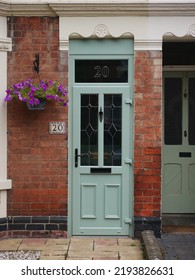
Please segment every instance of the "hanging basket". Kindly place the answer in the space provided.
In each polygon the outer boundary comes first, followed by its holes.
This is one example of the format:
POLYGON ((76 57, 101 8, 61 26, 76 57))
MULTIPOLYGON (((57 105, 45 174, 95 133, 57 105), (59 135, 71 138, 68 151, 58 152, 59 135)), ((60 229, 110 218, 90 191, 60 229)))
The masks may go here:
POLYGON ((26 103, 29 110, 44 110, 46 105, 46 100, 40 100, 40 103, 36 105, 31 105, 27 103, 26 103))

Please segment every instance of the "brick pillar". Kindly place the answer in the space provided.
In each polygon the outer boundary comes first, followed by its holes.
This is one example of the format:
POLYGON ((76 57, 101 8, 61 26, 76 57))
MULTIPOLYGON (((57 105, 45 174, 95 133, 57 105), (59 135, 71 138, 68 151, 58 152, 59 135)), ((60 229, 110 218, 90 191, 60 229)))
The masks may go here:
POLYGON ((135 191, 135 202, 134 206, 135 220, 135 230, 152 229, 159 231, 161 211, 161 166, 162 124, 162 55, 161 51, 136 51, 135 54, 135 107, 135 160, 134 169, 135 191))
MULTIPOLYGON (((29 111, 24 102, 17 101, 13 101, 8 104, 8 159, 9 167, 8 172, 13 184, 13 188, 9 193, 8 213, 10 217, 8 227, 13 230, 25 230, 25 222, 33 221, 33 227, 27 226, 34 230, 45 229, 45 226, 36 225, 34 217, 45 216, 45 221, 51 221, 50 217, 67 216, 68 184, 68 150, 67 146, 68 132, 68 108, 56 105, 48 102, 44 111, 29 111), (53 135, 49 134, 49 123, 54 121, 65 121, 66 125, 66 135, 53 135), (15 221, 17 216, 21 217, 22 225, 13 225, 13 221, 15 221)), ((59 21, 58 17, 13 17, 8 25, 8 31, 13 41, 13 49, 8 58, 8 85, 28 79, 32 79, 38 81, 37 75, 33 68, 33 63, 35 59, 35 54, 39 53, 40 59, 40 76, 41 80, 50 80, 62 82, 63 86, 67 86, 67 76, 68 66, 67 52, 59 52, 59 21)), ((58 229, 57 225, 51 229, 58 229)))

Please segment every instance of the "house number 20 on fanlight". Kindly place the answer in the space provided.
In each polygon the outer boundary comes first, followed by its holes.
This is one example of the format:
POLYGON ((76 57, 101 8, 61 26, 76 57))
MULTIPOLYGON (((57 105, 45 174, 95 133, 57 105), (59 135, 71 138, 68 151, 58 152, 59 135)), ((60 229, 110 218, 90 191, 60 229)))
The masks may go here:
POLYGON ((95 66, 94 68, 95 72, 94 78, 102 78, 100 77, 107 78, 109 75, 109 67, 107 66, 102 66, 104 67, 99 66, 95 66))

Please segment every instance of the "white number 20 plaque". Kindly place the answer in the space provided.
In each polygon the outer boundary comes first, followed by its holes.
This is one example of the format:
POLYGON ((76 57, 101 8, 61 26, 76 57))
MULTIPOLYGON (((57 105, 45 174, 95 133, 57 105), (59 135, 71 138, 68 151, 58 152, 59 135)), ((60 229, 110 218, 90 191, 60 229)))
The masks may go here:
POLYGON ((50 122, 49 125, 49 133, 52 134, 65 134, 65 122, 50 122))

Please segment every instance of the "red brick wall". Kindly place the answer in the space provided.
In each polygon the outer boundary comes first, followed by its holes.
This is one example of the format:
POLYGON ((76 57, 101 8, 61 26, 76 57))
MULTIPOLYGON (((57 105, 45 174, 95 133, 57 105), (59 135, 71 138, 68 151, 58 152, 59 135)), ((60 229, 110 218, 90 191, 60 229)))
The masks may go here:
MULTIPOLYGON (((8 104, 8 173, 13 183, 13 188, 8 193, 8 216, 66 215, 67 215, 67 159, 68 155, 67 148, 67 141, 68 135, 49 135, 49 121, 65 121, 67 130, 67 108, 62 107, 49 103, 44 111, 29 111, 25 103, 19 102, 12 102, 8 104)), ((8 85, 30 78, 37 80, 37 75, 33 68, 33 62, 37 52, 40 56, 40 75, 41 79, 52 80, 57 80, 67 87, 67 54, 64 52, 59 53, 59 27, 58 18, 46 17, 13 17, 8 24, 8 36, 12 37, 13 41, 13 51, 9 53, 8 60, 8 85)))
POLYGON ((135 151, 134 153, 135 157, 134 172, 135 176, 134 180, 135 184, 135 204, 134 206, 135 216, 151 217, 160 217, 161 197, 161 151, 162 117, 161 111, 162 105, 162 64, 162 53, 159 51, 135 51, 135 77, 134 81, 135 99, 135 151))

